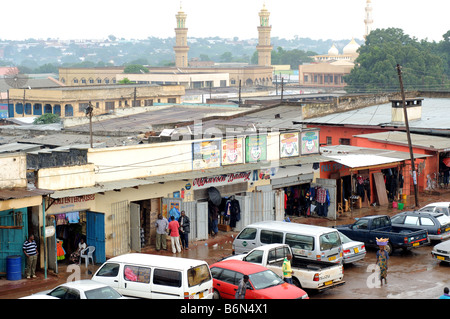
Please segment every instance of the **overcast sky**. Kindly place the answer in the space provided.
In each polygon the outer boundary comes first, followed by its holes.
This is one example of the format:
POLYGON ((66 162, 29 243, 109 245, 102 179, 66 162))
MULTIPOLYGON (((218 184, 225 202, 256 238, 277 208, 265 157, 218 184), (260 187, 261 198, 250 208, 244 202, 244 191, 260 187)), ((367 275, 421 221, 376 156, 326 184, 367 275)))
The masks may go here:
MULTIPOLYGON (((173 37, 176 24, 175 15, 180 9, 180 0, 130 0, 126 1, 108 0, 81 0, 73 1, 39 0, 27 0, 19 1, 5 0, 1 6, 2 16, 0 34, 0 39, 8 40, 34 38, 85 39, 100 39, 112 34, 118 38, 135 39, 143 39, 152 36, 162 38, 173 37)), ((339 40, 353 38, 363 39, 366 0, 195 0, 182 0, 182 7, 187 16, 188 37, 238 37, 242 39, 257 38, 258 14, 264 3, 271 14, 272 37, 292 38, 296 35, 303 38, 339 40)), ((403 29, 406 34, 421 39, 440 41, 443 34, 450 30, 450 0, 372 0, 374 29, 394 27, 403 29)))

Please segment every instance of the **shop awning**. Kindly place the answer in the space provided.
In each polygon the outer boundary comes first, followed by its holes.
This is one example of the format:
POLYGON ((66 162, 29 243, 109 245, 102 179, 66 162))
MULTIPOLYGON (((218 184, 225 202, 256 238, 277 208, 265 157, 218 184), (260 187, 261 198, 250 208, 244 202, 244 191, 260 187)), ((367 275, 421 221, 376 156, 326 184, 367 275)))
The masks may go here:
MULTIPOLYGON (((337 155, 327 156, 330 160, 351 168, 365 167, 374 166, 399 162, 410 159, 409 154, 405 153, 404 152, 405 156, 398 156, 400 154, 396 154, 397 156, 393 157, 382 156, 378 155, 362 154, 337 155)), ((414 159, 424 158, 432 155, 418 154, 414 154, 414 159)), ((399 153, 404 153, 402 152, 396 152, 399 153)))

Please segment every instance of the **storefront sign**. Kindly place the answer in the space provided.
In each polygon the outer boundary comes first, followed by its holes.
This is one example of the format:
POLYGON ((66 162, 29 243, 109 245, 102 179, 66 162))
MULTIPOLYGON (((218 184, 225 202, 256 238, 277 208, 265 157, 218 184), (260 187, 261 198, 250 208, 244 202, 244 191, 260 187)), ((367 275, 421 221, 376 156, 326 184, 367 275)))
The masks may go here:
POLYGON ((237 138, 228 138, 222 140, 222 165, 240 164, 244 164, 244 149, 243 140, 242 136, 237 138))
POLYGON ((299 156, 299 134, 298 132, 295 132, 291 133, 286 133, 280 134, 280 157, 285 158, 283 157, 288 157, 299 156))
POLYGON ((193 190, 206 188, 211 187, 215 187, 250 181, 251 171, 246 172, 233 173, 222 175, 207 177, 197 178, 193 180, 192 186, 193 190))
POLYGON ((193 145, 193 169, 198 169, 213 168, 220 167, 220 140, 208 140, 210 141, 194 142, 193 145))
POLYGON ((49 214, 66 213, 66 212, 79 211, 91 209, 92 204, 95 200, 95 194, 89 194, 91 195, 86 195, 74 197, 68 197, 56 199, 49 207, 46 212, 49 214))
POLYGON ((252 163, 262 161, 267 161, 267 135, 254 135, 246 137, 246 163, 252 163))
POLYGON ((319 132, 317 131, 308 131, 306 132, 302 132, 301 135, 301 153, 302 155, 315 154, 319 153, 319 132))

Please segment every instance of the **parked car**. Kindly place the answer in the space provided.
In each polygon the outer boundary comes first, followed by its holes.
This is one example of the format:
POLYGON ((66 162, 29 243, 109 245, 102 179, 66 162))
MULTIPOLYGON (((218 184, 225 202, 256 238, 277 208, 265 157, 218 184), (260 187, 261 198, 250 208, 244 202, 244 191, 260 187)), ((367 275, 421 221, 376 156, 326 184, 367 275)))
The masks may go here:
POLYGON ((223 260, 210 265, 211 273, 213 277, 214 295, 214 299, 235 299, 235 294, 239 283, 244 275, 249 275, 249 288, 247 288, 245 299, 309 299, 308 294, 303 290, 291 284, 287 283, 272 271, 260 265, 255 264, 239 260, 223 260))
POLYGON ((450 216, 450 202, 434 202, 436 203, 431 203, 419 209, 419 211, 435 212, 439 212, 444 214, 448 216, 450 216))
POLYGON ((445 262, 450 263, 450 241, 444 241, 434 246, 431 253, 433 257, 442 262, 445 262))
MULTIPOLYGON (((118 292, 112 288, 107 285, 91 280, 79 280, 77 281, 67 282, 56 287, 51 290, 47 290, 25 298, 26 299, 41 299, 40 296, 38 295, 44 295, 60 299, 127 299, 118 292)), ((47 296, 42 299, 47 299, 47 296)))
POLYGON ((234 255, 225 259, 241 260, 257 264, 267 268, 281 277, 283 275, 282 266, 284 260, 287 255, 292 255, 291 267, 294 272, 292 277, 294 285, 305 290, 322 291, 340 286, 345 284, 344 278, 344 272, 342 264, 337 264, 333 262, 313 260, 296 256, 292 251, 291 247, 287 244, 268 244, 253 249, 248 254, 234 255))
POLYGON ((377 247, 377 243, 376 238, 389 238, 389 241, 386 247, 387 253, 392 254, 395 249, 400 248, 406 250, 419 247, 423 245, 429 244, 429 238, 426 230, 405 226, 393 225, 389 216, 385 215, 375 215, 358 218, 354 224, 335 226, 334 227, 350 238, 356 241, 360 241, 364 242, 366 247, 377 247))
POLYGON ((396 215, 391 218, 392 225, 399 226, 406 226, 417 229, 422 229, 428 231, 428 236, 430 240, 444 240, 450 238, 450 217, 442 213, 435 212, 419 211, 406 211, 400 213, 396 215))
POLYGON ((364 242, 356 241, 353 240, 348 237, 340 232, 339 233, 343 247, 343 263, 346 264, 354 263, 355 262, 364 259, 366 255, 366 251, 364 242))

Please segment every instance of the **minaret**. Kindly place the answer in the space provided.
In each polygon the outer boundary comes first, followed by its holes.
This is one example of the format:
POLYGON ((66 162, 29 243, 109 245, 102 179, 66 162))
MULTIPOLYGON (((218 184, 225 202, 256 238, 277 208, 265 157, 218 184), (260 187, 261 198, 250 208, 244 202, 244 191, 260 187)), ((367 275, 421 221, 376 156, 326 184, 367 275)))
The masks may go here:
POLYGON ((366 3, 366 7, 365 9, 366 15, 365 15, 366 17, 364 21, 365 23, 365 31, 364 38, 366 38, 372 30, 373 19, 372 18, 372 13, 371 0, 367 0, 366 3))
POLYGON ((176 37, 176 42, 174 47, 176 62, 175 60, 176 67, 188 67, 188 54, 189 48, 187 44, 187 33, 188 29, 186 27, 186 19, 187 15, 182 11, 181 4, 180 6, 180 11, 176 14, 177 26, 175 29, 176 37))
POLYGON ((260 20, 260 24, 258 27, 258 31, 259 39, 258 44, 256 48, 258 52, 258 66, 271 66, 271 52, 273 48, 271 45, 271 36, 270 38, 271 27, 269 23, 269 18, 270 14, 266 8, 264 3, 263 9, 259 13, 260 20))

